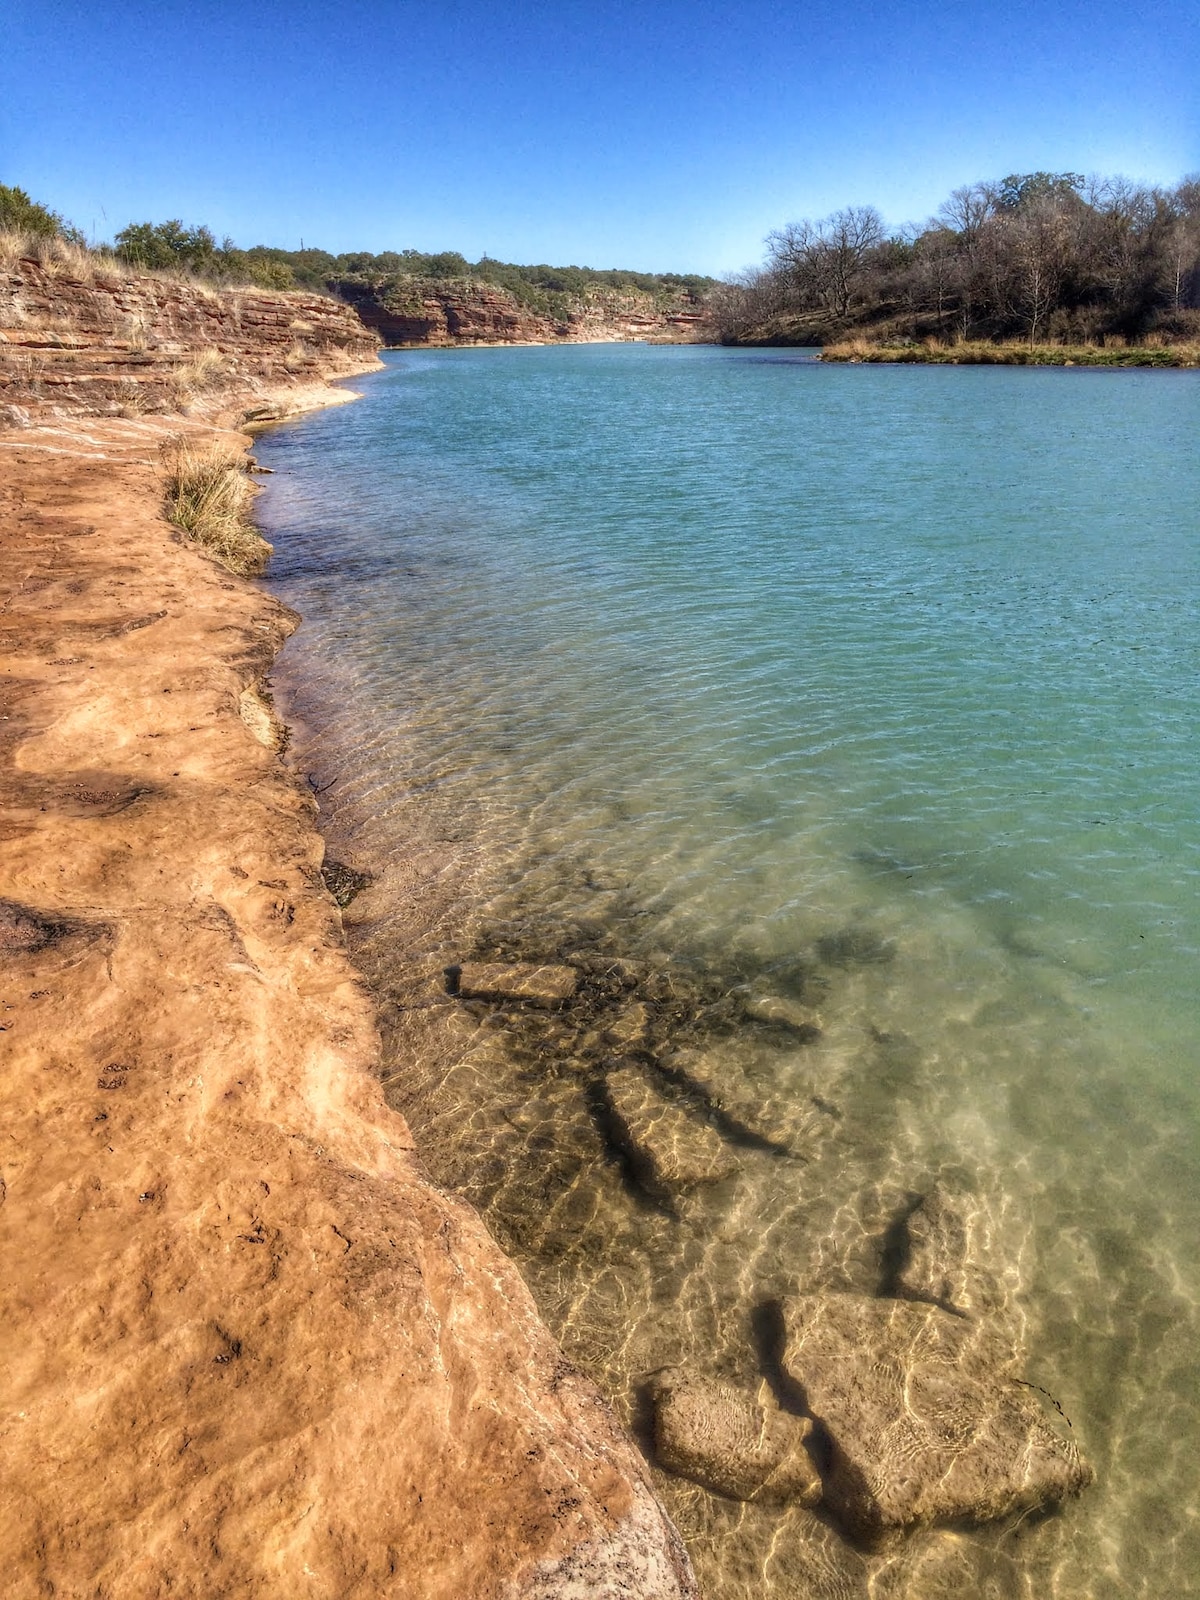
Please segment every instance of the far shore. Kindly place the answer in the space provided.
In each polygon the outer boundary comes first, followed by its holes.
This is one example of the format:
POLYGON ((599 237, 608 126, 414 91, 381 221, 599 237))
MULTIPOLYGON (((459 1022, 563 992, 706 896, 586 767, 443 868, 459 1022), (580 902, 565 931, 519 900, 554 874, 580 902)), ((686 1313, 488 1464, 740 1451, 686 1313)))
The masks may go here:
POLYGON ((835 342, 821 349, 820 360, 834 363, 1042 366, 1081 366, 1123 368, 1190 368, 1200 365, 1200 344, 1127 345, 1117 344, 1038 344, 1023 341, 998 343, 967 341, 946 344, 933 341, 877 344, 863 339, 835 342))

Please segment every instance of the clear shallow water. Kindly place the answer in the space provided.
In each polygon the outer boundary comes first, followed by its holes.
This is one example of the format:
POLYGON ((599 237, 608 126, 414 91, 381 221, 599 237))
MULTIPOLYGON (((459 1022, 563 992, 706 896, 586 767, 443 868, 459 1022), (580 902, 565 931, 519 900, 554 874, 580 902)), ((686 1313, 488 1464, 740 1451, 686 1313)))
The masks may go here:
POLYGON ((860 1556, 811 1514, 742 1507, 661 1478, 710 1594, 1127 1596, 1200 1593, 1200 1538, 1189 1510, 1200 1430, 1196 1380, 1200 1216, 1198 947, 1200 380, 1188 373, 824 367, 790 353, 606 346, 396 354, 355 405, 299 421, 260 440, 259 458, 276 469, 260 507, 276 550, 271 585, 306 618, 279 675, 338 848, 382 872, 354 934, 398 1055, 417 1043, 427 1065, 392 1084, 435 1170, 474 1200, 521 1263, 552 1327, 637 1424, 644 1375, 676 1361, 758 1385, 755 1307, 797 1290, 878 1287, 880 1236, 905 1197, 940 1179, 970 1190, 1025 1328, 1026 1374, 1059 1396, 1099 1477, 1084 1499, 1037 1527, 923 1535, 887 1559, 860 1556), (744 1147, 737 1178, 665 1208, 639 1195, 606 1140, 596 1098, 607 1056, 596 1016, 481 1026, 436 999, 441 965, 470 952, 581 959, 608 1004, 618 961, 653 1016, 643 1054, 668 1070, 680 1045, 769 1106, 794 1155, 744 1147), (810 1044, 739 1017, 746 992, 782 994, 818 1006, 824 1033, 810 1044), (846 963, 821 957, 845 929, 892 959, 846 963))

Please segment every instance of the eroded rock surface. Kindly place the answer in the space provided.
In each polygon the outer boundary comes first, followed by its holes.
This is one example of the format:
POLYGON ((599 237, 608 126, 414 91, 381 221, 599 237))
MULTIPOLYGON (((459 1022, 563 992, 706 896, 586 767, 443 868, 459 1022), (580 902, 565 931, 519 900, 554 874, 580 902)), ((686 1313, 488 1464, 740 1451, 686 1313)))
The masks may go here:
POLYGON ((535 310, 500 285, 469 279, 435 279, 392 274, 373 278, 349 277, 335 283, 339 294, 388 345, 510 344, 599 340, 639 340, 689 342, 714 338, 714 326, 706 307, 696 295, 683 291, 665 300, 646 291, 593 287, 571 296, 559 315, 535 310))
POLYGON ((378 341, 350 308, 328 296, 242 287, 221 288, 162 275, 136 272, 121 263, 96 257, 74 276, 66 264, 19 258, 0 268, 0 428, 27 425, 48 409, 57 415, 173 413, 240 389, 262 417, 280 413, 267 391, 323 382, 329 375, 361 372, 374 366, 378 341))
POLYGON ((313 799, 240 713, 295 620, 280 605, 179 542, 159 517, 158 447, 170 423, 141 418, 24 429, 0 449, 0 1186, 0 1567, 5 1597, 85 1596, 101 1600, 254 1596, 259 1600, 436 1600, 693 1595, 689 1564, 631 1441, 544 1330, 523 1281, 470 1208, 433 1187, 376 1079, 377 1041, 365 989, 346 959, 338 911, 323 884, 313 799))
POLYGON ((660 1465, 729 1498, 747 1501, 795 1501, 811 1506, 821 1498, 821 1481, 804 1444, 812 1429, 808 1419, 792 1416, 771 1403, 766 1405, 728 1384, 673 1368, 657 1375, 650 1386, 655 1410, 655 1447, 660 1465))
POLYGON ((876 1544, 893 1532, 921 1524, 988 1521, 1053 1506, 1086 1487, 1093 1475, 1067 1432, 1049 1421, 1036 1392, 996 1363, 994 1345, 971 1322, 929 1304, 834 1294, 794 1298, 785 1304, 784 1370, 804 1394, 808 1410, 828 1434, 832 1453, 823 1498, 845 1526, 864 1543, 876 1544))

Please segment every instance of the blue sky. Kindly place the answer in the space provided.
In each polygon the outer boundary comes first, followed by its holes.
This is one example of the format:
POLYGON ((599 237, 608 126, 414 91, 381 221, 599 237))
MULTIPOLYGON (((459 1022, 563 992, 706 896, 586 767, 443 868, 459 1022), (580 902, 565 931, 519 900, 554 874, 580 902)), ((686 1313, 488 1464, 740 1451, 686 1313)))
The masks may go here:
POLYGON ((452 249, 522 261, 723 273, 759 261, 770 228, 847 204, 873 203, 895 224, 928 215, 954 186, 980 178, 1042 168, 1111 173, 1166 183, 1200 167, 1200 3, 1196 0, 1036 0, 771 3, 478 0, 382 0, 378 3, 91 0, 0 0, 0 182, 17 183, 101 239, 132 219, 201 221, 241 242, 348 249, 452 249))

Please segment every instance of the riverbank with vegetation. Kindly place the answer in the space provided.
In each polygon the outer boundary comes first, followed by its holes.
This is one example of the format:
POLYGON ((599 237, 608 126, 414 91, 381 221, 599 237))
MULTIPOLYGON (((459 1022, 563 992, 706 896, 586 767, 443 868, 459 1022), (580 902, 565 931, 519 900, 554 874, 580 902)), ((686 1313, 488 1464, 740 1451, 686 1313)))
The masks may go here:
POLYGON ((1176 368, 1200 366, 1200 340, 1174 344, 1126 345, 1122 342, 1102 345, 1063 344, 1057 345, 1012 341, 997 343, 966 341, 944 344, 934 341, 899 343, 873 343, 865 339, 842 340, 822 348, 821 359, 827 362, 897 364, 1135 367, 1176 368))
MULTIPOLYGON (((879 349, 998 348, 1073 352, 1043 359, 1126 365, 1134 348, 1148 353, 1135 364, 1175 364, 1155 350, 1200 344, 1200 177, 1192 175, 1167 188, 1074 173, 1033 172, 957 188, 930 219, 896 228, 870 206, 849 206, 823 219, 791 222, 768 235, 766 262, 723 286, 713 297, 720 340, 730 344, 832 346, 857 338, 879 349), (1106 352, 1099 362, 1073 354, 1096 347, 1106 352)), ((1005 354, 987 359, 1009 361, 1019 358, 1005 354)))
POLYGON ((332 253, 313 246, 290 250, 260 244, 243 249, 227 238, 219 242, 210 228, 178 220, 134 222, 116 231, 111 242, 89 242, 77 227, 18 188, 0 185, 0 237, 9 241, 5 253, 56 262, 86 279, 100 274, 153 274, 219 289, 248 288, 316 293, 349 304, 387 346, 575 342, 640 339, 656 342, 695 342, 715 339, 707 302, 718 281, 703 275, 502 262, 486 256, 471 262, 457 251, 424 252, 413 249, 332 253))
POLYGON ((488 1594, 558 1594, 611 1569, 647 1600, 696 1600, 689 1560, 656 1497, 645 1460, 594 1387, 563 1359, 519 1274, 472 1210, 431 1183, 403 1120, 382 1097, 377 1016, 345 948, 341 912, 366 876, 326 860, 311 786, 286 751, 267 678, 298 617, 243 575, 260 570, 267 549, 250 524, 249 426, 354 398, 337 380, 378 367, 375 339, 345 304, 308 292, 217 285, 172 273, 139 273, 60 234, 0 231, 0 673, 6 708, 0 723, 0 918, 4 1231, 0 1558, 10 1594, 248 1594, 280 1600, 302 1591, 363 1600, 399 1590, 433 1600, 488 1594))

